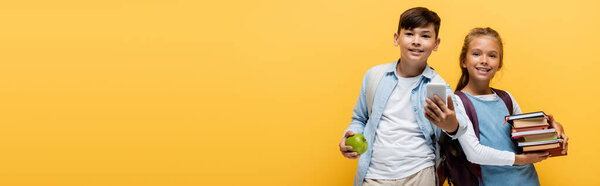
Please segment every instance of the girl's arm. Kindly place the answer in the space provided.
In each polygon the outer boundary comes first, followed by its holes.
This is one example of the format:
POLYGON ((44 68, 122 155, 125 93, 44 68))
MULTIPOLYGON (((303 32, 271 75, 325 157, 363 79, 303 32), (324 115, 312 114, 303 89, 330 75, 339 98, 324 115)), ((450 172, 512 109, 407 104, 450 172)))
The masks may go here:
MULTIPOLYGON (((469 161, 477 164, 490 165, 523 165, 538 162, 543 160, 548 157, 548 153, 540 153, 516 154, 512 152, 499 150, 482 145, 480 143, 476 136, 472 124, 469 120, 466 133, 458 138, 462 148, 466 156, 469 161)), ((463 108, 462 100, 457 99, 457 104, 463 108)))
MULTIPOLYGON (((458 138, 458 140, 468 160, 473 163, 487 165, 513 165, 515 162, 515 154, 511 152, 507 151, 503 151, 491 148, 480 144, 480 143, 474 132, 472 124, 467 125, 467 129, 466 133, 458 138)), ((461 101, 457 99, 457 103, 461 101)))

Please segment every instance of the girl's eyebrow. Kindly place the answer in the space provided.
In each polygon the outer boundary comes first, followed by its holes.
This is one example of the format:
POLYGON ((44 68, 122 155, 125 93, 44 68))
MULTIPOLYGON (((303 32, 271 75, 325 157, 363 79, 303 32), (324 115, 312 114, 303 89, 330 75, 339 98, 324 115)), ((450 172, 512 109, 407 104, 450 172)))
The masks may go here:
MULTIPOLYGON (((475 50, 482 51, 484 51, 482 49, 474 47, 473 47, 469 49, 473 51, 475 50)), ((497 50, 493 49, 491 50, 485 51, 488 52, 499 52, 497 50)))

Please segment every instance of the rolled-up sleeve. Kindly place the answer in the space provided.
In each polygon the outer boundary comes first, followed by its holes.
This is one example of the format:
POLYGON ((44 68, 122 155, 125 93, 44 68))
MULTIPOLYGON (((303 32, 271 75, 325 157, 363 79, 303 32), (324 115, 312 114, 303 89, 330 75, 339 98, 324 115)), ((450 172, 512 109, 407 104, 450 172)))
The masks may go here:
POLYGON ((370 71, 369 69, 365 75, 363 79, 358 99, 353 110, 353 113, 352 120, 347 128, 342 135, 342 138, 347 131, 351 131, 355 133, 363 133, 363 131, 367 122, 368 118, 368 113, 366 101, 366 85, 368 74, 370 71))

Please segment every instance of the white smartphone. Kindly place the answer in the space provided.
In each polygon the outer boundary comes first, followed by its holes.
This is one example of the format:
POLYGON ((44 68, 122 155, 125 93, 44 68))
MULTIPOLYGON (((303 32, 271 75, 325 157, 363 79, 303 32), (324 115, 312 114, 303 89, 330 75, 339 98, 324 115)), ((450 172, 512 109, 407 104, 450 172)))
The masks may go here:
POLYGON ((428 98, 435 102, 434 95, 437 95, 443 100, 444 104, 448 105, 447 104, 446 85, 444 84, 432 83, 428 83, 426 89, 426 93, 428 98))

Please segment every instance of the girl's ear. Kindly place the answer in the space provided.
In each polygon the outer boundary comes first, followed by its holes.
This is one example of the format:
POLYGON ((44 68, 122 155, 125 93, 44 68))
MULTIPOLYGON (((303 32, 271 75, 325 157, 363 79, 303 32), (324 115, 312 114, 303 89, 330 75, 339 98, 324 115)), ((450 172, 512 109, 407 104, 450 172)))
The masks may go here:
POLYGON ((467 68, 467 67, 464 61, 461 61, 460 63, 462 68, 467 68))

